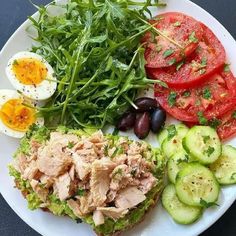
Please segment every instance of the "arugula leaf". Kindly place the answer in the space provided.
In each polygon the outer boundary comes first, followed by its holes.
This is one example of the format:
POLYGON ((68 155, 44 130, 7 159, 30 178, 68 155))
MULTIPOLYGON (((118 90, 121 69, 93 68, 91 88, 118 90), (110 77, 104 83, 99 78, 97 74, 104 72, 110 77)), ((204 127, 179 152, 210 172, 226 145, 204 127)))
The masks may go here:
POLYGON ((214 206, 219 206, 217 203, 213 202, 207 202, 203 199, 201 197, 200 202, 200 203, 204 208, 208 208, 214 206))

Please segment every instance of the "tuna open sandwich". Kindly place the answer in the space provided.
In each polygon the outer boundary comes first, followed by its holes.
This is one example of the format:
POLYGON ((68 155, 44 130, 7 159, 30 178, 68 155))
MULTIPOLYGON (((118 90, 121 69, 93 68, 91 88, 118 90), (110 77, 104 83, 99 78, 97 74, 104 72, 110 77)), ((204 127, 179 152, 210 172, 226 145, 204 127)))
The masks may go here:
POLYGON ((33 210, 40 208, 59 216, 68 216, 77 221, 88 223, 93 228, 97 235, 114 235, 131 227, 142 220, 149 209, 155 205, 163 188, 164 170, 164 160, 162 155, 159 150, 142 141, 133 141, 128 138, 109 134, 105 135, 100 131, 91 131, 73 130, 62 127, 52 131, 44 127, 32 126, 30 130, 22 140, 12 163, 9 167, 10 173, 14 178, 16 187, 20 190, 28 202, 28 207, 33 210))

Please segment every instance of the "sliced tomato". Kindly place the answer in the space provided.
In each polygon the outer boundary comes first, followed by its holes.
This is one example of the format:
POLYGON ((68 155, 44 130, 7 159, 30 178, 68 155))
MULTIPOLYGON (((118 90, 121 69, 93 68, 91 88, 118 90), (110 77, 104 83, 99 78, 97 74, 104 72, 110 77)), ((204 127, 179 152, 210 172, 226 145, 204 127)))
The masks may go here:
POLYGON ((203 37, 196 50, 193 54, 185 60, 170 67, 154 69, 152 68, 147 68, 146 71, 149 78, 162 80, 167 83, 170 87, 177 88, 186 88, 193 87, 197 85, 219 70, 219 69, 224 63, 226 59, 226 54, 223 46, 214 34, 209 28, 202 24, 204 31, 203 37))
POLYGON ((232 110, 217 119, 220 121, 220 125, 217 128, 217 132, 221 140, 225 140, 230 138, 234 136, 236 136, 236 105, 232 110))
MULTIPOLYGON (((208 121, 206 125, 209 125, 216 129, 217 132, 221 140, 226 140, 233 137, 234 136, 236 136, 236 103, 234 107, 234 108, 219 117, 213 118, 212 119, 208 121)), ((192 127, 195 125, 199 125, 199 122, 195 123, 189 122, 185 122, 186 125, 191 128, 192 127)))
POLYGON ((217 117, 231 110, 235 103, 236 99, 236 80, 233 75, 230 71, 226 72, 221 67, 221 71, 213 75, 205 82, 195 88, 189 89, 168 89, 158 86, 155 87, 155 96, 162 107, 171 115, 177 119, 183 121, 194 122, 198 122, 200 118, 209 120, 213 118, 213 117, 217 117))
POLYGON ((157 17, 150 21, 151 24, 155 24, 155 27, 164 34, 164 35, 173 40, 172 42, 166 38, 153 32, 149 32, 144 36, 143 41, 147 42, 145 51, 146 67, 155 68, 167 67, 177 62, 190 55, 197 47, 202 38, 203 32, 202 28, 199 22, 191 17, 186 15, 182 13, 174 12, 169 12, 157 16, 157 17), (177 44, 173 43, 174 40, 177 44))

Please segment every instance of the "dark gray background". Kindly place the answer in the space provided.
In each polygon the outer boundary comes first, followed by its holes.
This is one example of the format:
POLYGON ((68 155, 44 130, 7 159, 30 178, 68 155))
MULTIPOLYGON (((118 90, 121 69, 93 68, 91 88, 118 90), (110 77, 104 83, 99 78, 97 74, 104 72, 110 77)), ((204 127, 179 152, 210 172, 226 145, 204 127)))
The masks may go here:
MULTIPOLYGON (((0 50, 11 35, 29 15, 33 14, 35 10, 29 2, 28 0, 1 0, 0 13, 0 50)), ((229 31, 236 39, 236 0, 192 0, 196 3, 201 6, 209 12, 219 20, 229 31)), ((11 209, 0 194, 0 236, 37 236, 39 235, 22 221, 11 209)), ((236 203, 234 203, 228 211, 210 228, 201 235, 204 236, 236 236, 236 225, 235 221, 236 215, 236 203)), ((38 4, 46 4, 50 2, 50 0, 34 0, 32 1, 38 4)))

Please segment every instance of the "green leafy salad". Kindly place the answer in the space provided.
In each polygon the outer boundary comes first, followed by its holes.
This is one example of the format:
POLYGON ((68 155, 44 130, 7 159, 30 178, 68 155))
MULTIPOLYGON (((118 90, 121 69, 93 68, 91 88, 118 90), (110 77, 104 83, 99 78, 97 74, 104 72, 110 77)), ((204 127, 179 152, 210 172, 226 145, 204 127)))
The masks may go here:
MULTIPOLYGON (((156 28, 149 24, 147 19, 151 17, 151 13, 148 7, 152 6, 155 7, 164 5, 155 0, 155 4, 150 1, 136 2, 132 1, 96 0, 72 0, 66 5, 59 6, 63 10, 63 14, 59 15, 51 14, 47 7, 39 7, 39 19, 37 20, 30 17, 33 25, 37 31, 38 35, 35 39, 37 44, 31 50, 44 57, 52 66, 55 72, 58 82, 58 86, 55 94, 45 106, 39 109, 46 121, 46 125, 52 123, 55 127, 55 117, 58 117, 57 122, 64 125, 72 127, 92 127, 101 128, 106 124, 113 124, 127 108, 134 99, 140 89, 147 88, 147 84, 160 83, 164 86, 166 85, 158 81, 154 81, 146 78, 144 54, 144 49, 140 41, 145 32, 154 30, 156 28)), ((55 5, 53 2, 50 6, 55 5)))

